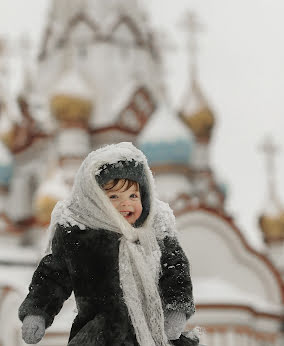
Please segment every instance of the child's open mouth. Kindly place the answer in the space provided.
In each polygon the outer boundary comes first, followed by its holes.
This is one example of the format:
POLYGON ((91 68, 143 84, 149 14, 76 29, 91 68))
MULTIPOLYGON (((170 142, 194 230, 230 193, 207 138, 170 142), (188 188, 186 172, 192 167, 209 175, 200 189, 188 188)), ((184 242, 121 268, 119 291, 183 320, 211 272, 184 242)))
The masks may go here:
POLYGON ((126 218, 130 217, 133 213, 134 212, 126 211, 122 211, 119 213, 122 213, 120 214, 126 218))

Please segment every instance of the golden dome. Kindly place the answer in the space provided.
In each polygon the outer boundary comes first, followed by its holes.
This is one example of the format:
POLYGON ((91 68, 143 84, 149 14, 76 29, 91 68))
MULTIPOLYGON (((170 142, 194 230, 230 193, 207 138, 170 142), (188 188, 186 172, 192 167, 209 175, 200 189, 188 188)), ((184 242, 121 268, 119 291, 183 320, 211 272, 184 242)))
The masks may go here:
POLYGON ((40 224, 45 225, 49 224, 52 211, 55 205, 58 201, 55 197, 49 196, 40 196, 36 199, 35 204, 35 215, 37 220, 40 224))
POLYGON ((208 107, 204 107, 195 113, 190 115, 184 114, 186 113, 181 112, 180 115, 181 118, 184 122, 193 132, 196 137, 204 139, 209 139, 211 135, 212 130, 215 123, 215 119, 213 114, 209 108, 208 107))
POLYGON ((4 144, 8 148, 12 151, 14 147, 14 144, 16 136, 16 131, 15 127, 14 127, 9 130, 5 132, 1 133, 0 138, 1 140, 4 144))
POLYGON ((57 94, 51 98, 50 105, 51 111, 58 121, 66 122, 87 123, 89 118, 90 118, 93 106, 92 102, 90 100, 82 98, 82 97, 65 94, 57 94))
POLYGON ((265 241, 269 243, 270 242, 276 241, 284 239, 284 210, 277 215, 275 216, 262 215, 259 219, 259 224, 264 235, 265 241))

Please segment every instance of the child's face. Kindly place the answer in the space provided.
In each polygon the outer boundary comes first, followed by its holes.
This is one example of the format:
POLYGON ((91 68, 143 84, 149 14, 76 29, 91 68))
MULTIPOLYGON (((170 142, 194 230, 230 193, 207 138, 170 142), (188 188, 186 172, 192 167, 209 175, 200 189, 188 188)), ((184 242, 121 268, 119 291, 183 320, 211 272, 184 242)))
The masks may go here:
POLYGON ((139 184, 134 184, 129 188, 127 190, 127 185, 124 180, 119 180, 116 186, 108 190, 108 186, 112 184, 112 181, 109 182, 103 187, 112 204, 119 212, 130 224, 134 224, 140 216, 142 212, 142 206, 140 194, 139 189, 139 184))

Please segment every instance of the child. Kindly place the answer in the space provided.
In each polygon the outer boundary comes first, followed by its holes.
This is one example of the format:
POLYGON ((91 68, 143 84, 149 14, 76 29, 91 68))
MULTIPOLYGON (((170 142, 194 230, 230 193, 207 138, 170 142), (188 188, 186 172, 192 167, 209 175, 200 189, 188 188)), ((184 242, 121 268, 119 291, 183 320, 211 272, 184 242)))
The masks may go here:
POLYGON ((142 152, 129 143, 125 142, 104 147, 89 154, 82 164, 76 176, 70 199, 57 203, 52 214, 49 230, 50 239, 46 255, 39 264, 33 276, 29 289, 29 293, 19 309, 19 317, 23 322, 22 332, 24 341, 33 344, 39 342, 68 297, 74 292, 78 312, 71 329, 68 346, 81 345, 112 346, 166 346, 170 345, 185 346, 198 345, 198 340, 182 335, 187 320, 195 311, 192 295, 192 287, 188 261, 176 238, 175 223, 173 214, 169 206, 156 198, 153 177, 145 157, 142 152))

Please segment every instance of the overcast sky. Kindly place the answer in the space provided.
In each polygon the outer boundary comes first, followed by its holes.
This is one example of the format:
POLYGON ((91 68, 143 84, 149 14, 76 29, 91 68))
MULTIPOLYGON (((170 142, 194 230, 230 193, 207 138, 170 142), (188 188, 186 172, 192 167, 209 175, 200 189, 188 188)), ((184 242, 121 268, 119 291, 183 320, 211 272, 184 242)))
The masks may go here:
MULTIPOLYGON (((142 0, 148 5, 156 26, 165 31, 170 38, 178 43, 179 48, 165 53, 170 95, 174 104, 178 105, 183 94, 187 76, 188 58, 184 44, 185 34, 178 24, 187 9, 195 11, 203 27, 203 32, 198 35, 199 43, 198 63, 200 84, 215 113, 217 123, 212 141, 211 161, 218 177, 229 185, 228 208, 235 218, 237 224, 245 234, 249 242, 258 248, 261 248, 261 236, 257 226, 257 217, 265 204, 267 186, 264 166, 264 157, 258 149, 266 135, 271 135, 281 150, 276 159, 276 177, 280 200, 284 201, 284 134, 284 110, 282 105, 284 86, 284 23, 283 19, 284 7, 284 0, 233 0, 174 0, 142 0)), ((7 34, 12 38, 16 38, 27 32, 36 43, 40 40, 49 0, 0 0, 0 34, 7 34)))

